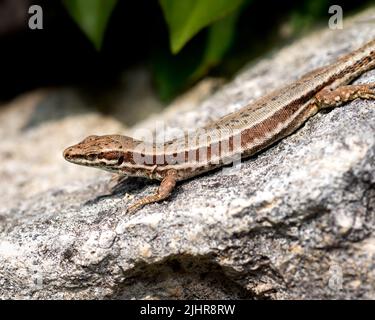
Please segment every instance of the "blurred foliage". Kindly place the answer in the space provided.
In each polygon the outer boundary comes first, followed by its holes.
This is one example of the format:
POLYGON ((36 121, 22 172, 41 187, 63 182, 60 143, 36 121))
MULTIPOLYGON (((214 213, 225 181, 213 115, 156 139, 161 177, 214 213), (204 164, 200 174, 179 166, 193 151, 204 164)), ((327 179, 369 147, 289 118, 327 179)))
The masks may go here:
POLYGON ((177 0, 159 0, 162 9, 169 28, 171 50, 174 54, 178 53, 187 42, 198 32, 205 27, 211 24, 219 19, 224 17, 231 13, 243 3, 243 0, 177 0))
POLYGON ((309 29, 316 20, 320 17, 327 13, 329 5, 330 0, 320 0, 318 1, 306 1, 302 2, 298 10, 294 9, 291 14, 290 20, 290 24, 293 29, 294 33, 301 33, 309 29))
POLYGON ((165 49, 153 57, 152 63, 154 72, 154 76, 160 97, 164 100, 167 100, 175 95, 180 88, 188 86, 192 84, 208 73, 209 70, 219 64, 233 43, 236 24, 239 14, 239 10, 238 10, 214 23, 208 28, 206 37, 197 41, 191 45, 189 45, 177 55, 174 55, 169 51, 165 49))
POLYGON ((235 37, 236 23, 239 16, 239 10, 236 10, 234 13, 218 21, 209 27, 208 32, 205 48, 202 60, 196 70, 195 69, 190 78, 190 80, 193 82, 197 80, 206 74, 210 69, 218 64, 223 58, 227 52, 230 48, 233 42, 235 37))
POLYGON ((98 50, 101 48, 102 43, 105 30, 110 16, 116 4, 117 0, 63 0, 63 2, 68 11, 79 26, 86 35, 98 50))
MULTIPOLYGON (((157 10, 151 14, 163 16, 165 27, 164 34, 157 34, 154 40, 159 45, 150 48, 150 60, 157 89, 161 98, 165 100, 172 98, 180 91, 215 69, 224 67, 229 74, 236 70, 240 65, 270 47, 270 43, 274 44, 309 30, 316 21, 322 18, 328 19, 328 9, 330 5, 336 4, 334 0, 304 0, 300 1, 286 0, 282 2, 269 0, 265 2, 260 0, 159 0, 157 10), (168 43, 163 40, 168 36, 168 43)), ((118 0, 62 0, 69 13, 97 49, 101 48, 106 28, 118 0)), ((341 0, 343 4, 351 1, 341 0)), ((151 23, 147 28, 154 28, 151 23)), ((141 22, 143 17, 138 13, 141 22)), ((145 25, 149 22, 145 19, 145 25)), ((125 2, 131 0, 121 0, 125 2)))

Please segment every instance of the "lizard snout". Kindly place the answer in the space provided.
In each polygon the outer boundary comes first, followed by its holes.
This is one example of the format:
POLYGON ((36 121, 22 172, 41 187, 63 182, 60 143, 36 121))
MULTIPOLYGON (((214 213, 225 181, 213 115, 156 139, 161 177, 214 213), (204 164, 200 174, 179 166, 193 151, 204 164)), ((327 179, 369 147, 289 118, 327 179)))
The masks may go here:
POLYGON ((74 155, 74 149, 73 147, 70 147, 66 148, 63 152, 63 157, 67 160, 71 159, 74 155))

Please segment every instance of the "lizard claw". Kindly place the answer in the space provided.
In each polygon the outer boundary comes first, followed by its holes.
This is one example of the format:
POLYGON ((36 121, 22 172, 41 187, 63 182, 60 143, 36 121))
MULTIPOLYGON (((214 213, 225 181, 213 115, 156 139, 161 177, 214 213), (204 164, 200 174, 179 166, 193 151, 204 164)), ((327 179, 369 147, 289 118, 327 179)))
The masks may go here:
POLYGON ((143 205, 144 204, 140 204, 138 200, 137 202, 136 202, 132 204, 128 207, 126 208, 125 213, 128 214, 133 214, 140 209, 143 205))

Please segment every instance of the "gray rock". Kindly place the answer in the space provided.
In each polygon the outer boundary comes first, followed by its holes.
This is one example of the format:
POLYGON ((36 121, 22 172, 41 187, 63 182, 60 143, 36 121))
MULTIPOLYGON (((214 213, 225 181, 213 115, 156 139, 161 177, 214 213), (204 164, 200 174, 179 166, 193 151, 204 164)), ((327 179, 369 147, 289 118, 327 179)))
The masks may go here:
MULTIPOLYGON (((20 99, 1 111, 0 180, 2 207, 0 211, 0 297, 30 299, 134 299, 189 298, 232 299, 243 298, 302 299, 375 298, 375 238, 374 229, 375 197, 375 101, 354 101, 340 108, 319 114, 306 123, 299 131, 242 164, 241 168, 226 168, 179 184, 173 195, 164 202, 150 205, 130 216, 124 212, 129 203, 154 191, 158 184, 138 179, 129 179, 111 191, 106 173, 65 163, 60 154, 64 147, 76 142, 85 135, 126 131, 116 120, 89 113, 84 107, 74 108, 74 113, 67 106, 80 101, 72 92, 46 92, 20 99), (58 117, 35 117, 37 106, 44 102, 45 114, 50 115, 57 104, 51 95, 71 97, 58 105, 58 117)), ((174 129, 198 127, 240 107, 274 88, 294 80, 313 68, 332 62, 337 57, 375 38, 375 30, 371 23, 356 23, 375 14, 375 10, 369 10, 346 22, 343 30, 321 30, 245 68, 233 81, 193 108, 180 110, 177 103, 167 111, 168 117, 158 116, 142 123, 138 127, 168 126, 166 134, 173 135, 174 129)), ((357 79, 358 84, 375 80, 374 70, 357 79)))

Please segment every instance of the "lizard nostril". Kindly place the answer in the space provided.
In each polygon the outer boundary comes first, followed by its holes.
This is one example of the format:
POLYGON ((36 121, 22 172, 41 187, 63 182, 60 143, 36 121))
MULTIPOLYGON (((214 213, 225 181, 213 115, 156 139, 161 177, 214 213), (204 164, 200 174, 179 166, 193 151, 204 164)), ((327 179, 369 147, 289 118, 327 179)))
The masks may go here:
POLYGON ((65 149, 63 153, 63 157, 66 158, 70 155, 69 154, 70 149, 65 149))
POLYGON ((63 153, 63 157, 66 158, 70 158, 72 155, 73 151, 74 151, 72 147, 68 147, 70 148, 65 149, 63 153))

